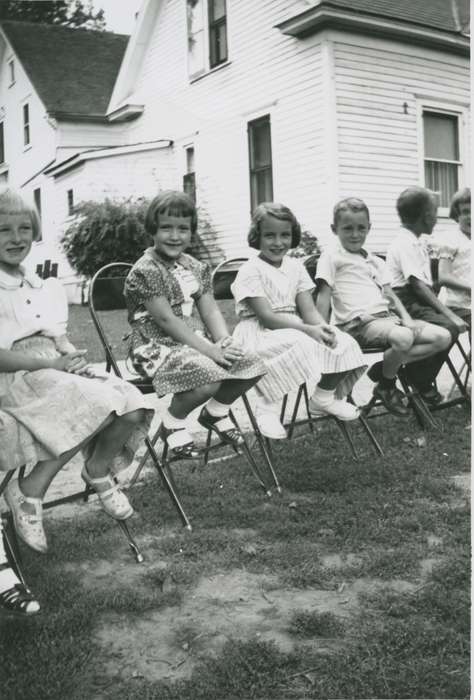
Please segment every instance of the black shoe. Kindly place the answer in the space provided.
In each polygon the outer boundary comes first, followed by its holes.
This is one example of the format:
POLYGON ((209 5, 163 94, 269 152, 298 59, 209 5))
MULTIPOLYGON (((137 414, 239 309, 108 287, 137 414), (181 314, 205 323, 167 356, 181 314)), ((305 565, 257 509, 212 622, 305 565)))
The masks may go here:
POLYGON ((373 395, 381 401, 390 413, 402 417, 409 415, 409 408, 405 405, 404 400, 406 398, 405 394, 395 387, 394 385, 387 387, 377 384, 374 388, 373 395))
POLYGON ((40 605, 36 598, 30 590, 19 582, 11 588, 0 593, 0 612, 20 617, 27 617, 36 614, 40 611, 40 605))
POLYGON ((205 406, 203 408, 198 418, 198 422, 207 429, 215 432, 223 442, 234 447, 239 447, 245 442, 241 431, 234 425, 229 416, 221 417, 217 416, 217 417, 211 415, 205 406))
POLYGON ((383 361, 378 361, 373 364, 367 371, 367 375, 371 381, 377 384, 382 380, 383 374, 382 370, 383 370, 383 361))
POLYGON ((442 402, 443 398, 442 394, 438 391, 436 386, 434 383, 429 389, 425 390, 418 389, 419 394, 426 403, 431 406, 435 406, 442 402))
POLYGON ((167 445, 173 457, 177 459, 195 459, 199 457, 200 453, 195 444, 191 436, 185 428, 181 429, 170 429, 165 427, 163 423, 159 426, 158 434, 159 438, 167 445))

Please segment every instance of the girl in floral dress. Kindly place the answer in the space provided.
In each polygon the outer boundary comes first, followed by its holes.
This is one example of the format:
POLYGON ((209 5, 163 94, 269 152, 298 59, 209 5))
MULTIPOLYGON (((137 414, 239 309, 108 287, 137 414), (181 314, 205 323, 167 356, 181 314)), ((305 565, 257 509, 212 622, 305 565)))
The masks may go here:
POLYGON ((230 336, 225 322, 213 297, 209 267, 184 252, 189 246, 197 228, 197 213, 193 202, 185 193, 170 190, 162 192, 152 200, 146 215, 145 226, 154 243, 134 265, 126 280, 125 291, 132 330, 131 343, 131 359, 137 371, 152 380, 158 396, 174 394, 171 403, 163 418, 160 434, 175 456, 192 458, 198 455, 185 421, 192 410, 205 403, 198 418, 200 425, 216 432, 227 444, 240 445, 244 438, 228 416, 231 404, 255 383, 265 371, 263 364, 254 356, 250 355, 230 336))
POLYGON ((359 413, 358 408, 343 399, 366 368, 359 345, 348 335, 325 323, 315 307, 312 296, 314 285, 302 263, 286 255, 289 249, 298 246, 302 231, 293 213, 284 205, 273 203, 262 203, 255 210, 248 238, 249 245, 260 251, 258 256, 246 262, 240 269, 232 286, 239 321, 232 337, 264 360, 267 371, 256 387, 260 397, 257 413, 257 419, 261 432, 268 437, 278 439, 286 438, 286 432, 279 419, 279 405, 283 396, 306 382, 318 382, 310 401, 311 414, 326 413, 345 421, 357 419, 359 413))

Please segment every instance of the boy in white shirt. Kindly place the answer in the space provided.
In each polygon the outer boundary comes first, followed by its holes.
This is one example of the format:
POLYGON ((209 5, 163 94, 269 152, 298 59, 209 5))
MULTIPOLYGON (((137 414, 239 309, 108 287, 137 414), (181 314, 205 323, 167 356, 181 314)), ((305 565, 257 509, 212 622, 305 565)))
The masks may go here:
POLYGON ((430 260, 426 243, 421 234, 431 235, 437 220, 437 195, 430 190, 420 187, 410 187, 403 191, 398 198, 396 205, 402 228, 399 234, 390 245, 387 254, 387 264, 391 277, 391 285, 397 296, 409 312, 412 318, 425 321, 447 330, 451 336, 447 348, 433 356, 427 361, 412 366, 407 369, 407 375, 412 384, 417 388, 425 400, 433 406, 443 399, 436 386, 436 377, 447 357, 450 348, 460 333, 466 330, 466 323, 452 310, 441 302, 433 288, 430 260))
POLYGON ((317 308, 327 321, 332 309, 335 324, 355 338, 363 346, 385 347, 383 362, 377 362, 369 369, 368 376, 376 383, 374 393, 394 415, 405 416, 408 410, 404 403, 404 395, 396 386, 396 376, 401 365, 424 359, 446 348, 450 342, 449 332, 425 322, 413 320, 410 315, 391 289, 388 272, 382 259, 370 253, 363 247, 371 226, 368 208, 362 200, 355 198, 346 198, 335 205, 332 228, 338 240, 321 255, 317 270, 318 289, 317 308))

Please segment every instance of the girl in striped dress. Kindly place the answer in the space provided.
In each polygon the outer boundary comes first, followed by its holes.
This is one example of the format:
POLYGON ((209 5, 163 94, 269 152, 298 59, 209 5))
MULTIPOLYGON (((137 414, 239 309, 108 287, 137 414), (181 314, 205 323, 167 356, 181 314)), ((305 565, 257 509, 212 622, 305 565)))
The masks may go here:
POLYGON ((264 361, 267 371, 256 386, 260 398, 257 410, 257 421, 261 431, 267 437, 282 439, 286 437, 286 432, 279 419, 279 405, 283 396, 306 382, 318 383, 310 401, 311 415, 330 414, 344 421, 355 420, 359 414, 358 408, 344 399, 366 368, 359 346, 350 336, 327 324, 316 309, 312 295, 314 285, 302 263, 286 255, 289 249, 297 246, 301 236, 301 228, 292 212, 284 205, 273 203, 262 203, 255 209, 248 237, 248 245, 260 251, 257 257, 246 262, 240 269, 232 286, 232 292, 236 301, 236 311, 240 319, 232 336, 248 351, 255 353, 264 361))

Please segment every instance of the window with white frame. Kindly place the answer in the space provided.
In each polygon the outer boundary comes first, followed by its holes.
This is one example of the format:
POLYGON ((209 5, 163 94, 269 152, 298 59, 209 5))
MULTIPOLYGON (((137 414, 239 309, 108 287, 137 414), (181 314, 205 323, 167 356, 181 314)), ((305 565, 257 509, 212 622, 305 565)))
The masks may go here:
POLYGON ((273 200, 272 150, 271 147, 271 135, 270 114, 248 122, 249 165, 250 177, 251 211, 261 202, 273 200))
POLYGON ((67 203, 68 215, 72 215, 74 212, 74 194, 73 189, 69 189, 68 191, 67 189, 67 203))
POLYGON ((186 0, 188 56, 188 73, 191 78, 195 78, 213 68, 228 62, 227 18, 227 11, 226 0, 186 0))
POLYGON ((25 103, 22 108, 23 116, 23 136, 24 146, 28 146, 31 142, 30 125, 30 115, 29 104, 25 103))
POLYGON ((460 121, 461 117, 460 113, 440 111, 426 107, 422 110, 424 154, 424 176, 425 186, 439 194, 439 207, 448 209, 452 197, 459 188, 460 184, 460 171, 462 166, 460 137, 461 129, 460 121))

